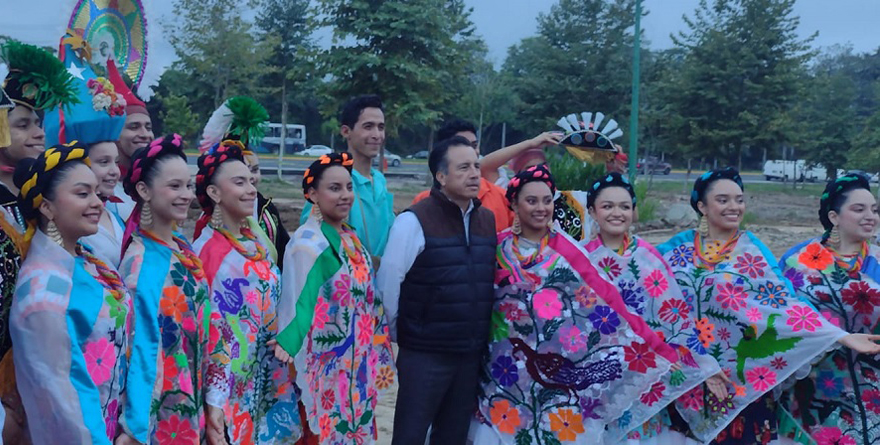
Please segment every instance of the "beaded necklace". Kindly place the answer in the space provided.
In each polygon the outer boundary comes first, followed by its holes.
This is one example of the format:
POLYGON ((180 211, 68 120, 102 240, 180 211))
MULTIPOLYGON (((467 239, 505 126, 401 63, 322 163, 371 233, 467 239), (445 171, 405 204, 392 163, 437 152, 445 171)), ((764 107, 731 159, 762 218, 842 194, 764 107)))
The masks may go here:
POLYGON ((854 257, 852 256, 848 257, 843 255, 838 252, 831 246, 825 246, 833 255, 837 266, 846 271, 860 271, 862 264, 868 253, 868 243, 864 240, 861 244, 859 251, 854 257))
POLYGON ((173 239, 179 248, 175 249, 164 241, 159 238, 148 230, 140 229, 140 234, 145 237, 171 250, 184 267, 188 269, 197 280, 206 279, 203 269, 202 261, 194 252, 186 241, 177 235, 173 235, 173 239))
POLYGON ((712 270, 716 265, 724 260, 734 249, 739 238, 743 232, 739 231, 722 245, 714 252, 707 252, 703 245, 702 237, 697 230, 694 240, 694 264, 698 267, 706 268, 712 270))
POLYGON ((520 235, 514 234, 514 238, 512 246, 512 249, 517 259, 524 268, 528 268, 539 262, 543 259, 542 253, 549 243, 551 233, 549 230, 540 240, 538 248, 530 255, 526 257, 521 254, 519 247, 520 235))
POLYGON ((78 242, 76 251, 87 262, 95 266, 98 273, 97 281, 118 301, 121 301, 125 295, 126 289, 119 273, 109 267, 95 255, 90 248, 78 242))
POLYGON ((236 251, 249 260, 257 262, 261 261, 267 257, 267 252, 255 234, 247 227, 242 227, 240 233, 249 241, 253 242, 257 252, 252 253, 228 230, 225 228, 211 226, 213 229, 223 235, 236 251))

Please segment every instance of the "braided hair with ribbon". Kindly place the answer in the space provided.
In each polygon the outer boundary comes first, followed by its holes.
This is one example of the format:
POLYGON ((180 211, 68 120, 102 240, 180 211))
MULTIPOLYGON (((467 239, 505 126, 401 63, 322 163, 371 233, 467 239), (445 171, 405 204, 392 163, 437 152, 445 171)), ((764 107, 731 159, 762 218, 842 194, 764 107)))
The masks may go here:
POLYGON ((56 187, 64 172, 81 163, 90 166, 87 150, 85 146, 76 141, 66 144, 59 144, 51 147, 35 158, 28 158, 20 160, 16 167, 13 180, 15 185, 19 188, 18 203, 27 225, 22 252, 23 257, 38 226, 40 214, 39 209, 44 199, 53 200, 56 187))
POLYGON ((828 240, 834 227, 828 215, 830 211, 840 212, 848 197, 851 191, 859 189, 864 189, 870 191, 870 184, 867 178, 862 175, 854 173, 850 173, 839 177, 827 185, 820 199, 819 218, 822 225, 825 230, 822 237, 822 243, 828 240))
POLYGON ((350 153, 332 153, 323 155, 313 162, 304 173, 302 184, 305 198, 312 204, 316 204, 309 195, 309 190, 313 188, 317 188, 324 171, 333 166, 343 166, 350 174, 353 167, 353 159, 350 153))
POLYGON ((137 190, 136 184, 143 181, 150 184, 157 169, 157 165, 164 159, 178 157, 186 161, 183 139, 179 134, 171 134, 152 141, 148 146, 136 150, 132 157, 131 167, 123 179, 123 189, 136 203, 127 223, 123 241, 123 253, 131 241, 131 234, 140 226, 141 212, 144 202, 137 190))
POLYGON ((207 192, 207 187, 213 183, 213 179, 223 163, 229 161, 239 161, 244 163, 244 144, 237 140, 227 139, 212 146, 197 159, 198 169, 195 184, 195 194, 203 213, 197 221, 195 226, 194 239, 199 237, 203 229, 208 223, 216 205, 207 192))
POLYGON ((512 209, 513 204, 525 185, 531 182, 544 182, 550 189, 552 196, 556 191, 555 183, 549 170, 545 164, 540 164, 528 168, 518 173, 510 180, 506 194, 507 199, 512 209))
POLYGON ((594 182, 587 192, 587 208, 591 208, 594 207, 595 202, 602 190, 613 187, 619 187, 625 189, 629 194, 631 196, 633 207, 636 207, 637 201, 635 190, 627 177, 615 172, 606 175, 594 182))
POLYGON ((696 211, 698 215, 703 216, 698 207, 698 202, 702 201, 709 190, 710 186, 714 183, 720 180, 727 179, 733 181, 739 186, 741 190, 744 190, 743 182, 739 173, 735 168, 729 167, 718 169, 708 171, 703 174, 695 181, 690 200, 691 207, 696 211))

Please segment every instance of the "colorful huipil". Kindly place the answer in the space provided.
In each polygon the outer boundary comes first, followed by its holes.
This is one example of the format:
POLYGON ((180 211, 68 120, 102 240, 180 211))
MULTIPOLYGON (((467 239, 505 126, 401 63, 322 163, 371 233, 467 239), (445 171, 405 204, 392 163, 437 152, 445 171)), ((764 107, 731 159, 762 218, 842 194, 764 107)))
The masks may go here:
MULTIPOLYGON (((0 257, 0 361, 11 348, 11 341, 9 337, 9 314, 21 260, 19 248, 17 244, 23 237, 23 231, 10 213, 4 208, 0 208, 0 257)), ((6 376, 0 375, 0 380, 5 380, 6 376)), ((14 378, 11 378, 12 386, 14 386, 14 378)), ((5 386, 1 381, 0 388, 5 386)))
POLYGON ((345 225, 342 234, 328 224, 310 218, 295 233, 287 249, 282 282, 282 295, 278 309, 279 328, 278 343, 294 357, 298 387, 302 389, 302 399, 311 431, 317 434, 321 444, 355 444, 374 443, 377 437, 375 410, 380 394, 394 382, 396 371, 381 299, 374 290, 370 256, 352 229, 345 225))
MULTIPOLYGON (((792 433, 803 443, 831 444, 843 437, 850 438, 849 444, 867 445, 880 443, 880 362, 877 357, 858 354, 847 348, 839 348, 830 353, 813 366, 808 377, 800 381, 782 399, 789 417, 784 415, 780 426, 781 432, 792 433)), ((781 258, 780 266, 800 297, 808 299, 824 317, 847 332, 876 334, 880 325, 880 248, 864 243, 859 256, 848 260, 840 259, 817 239, 805 242, 793 248, 781 258)))
POLYGON ((768 402, 761 397, 830 348, 846 333, 825 320, 810 304, 797 298, 787 279, 783 277, 771 252, 751 232, 740 232, 723 245, 715 242, 702 243, 698 234, 692 229, 681 233, 658 247, 682 289, 687 310, 697 322, 696 329, 700 333, 687 342, 690 348, 704 348, 715 358, 735 386, 724 401, 720 401, 701 385, 683 396, 677 403, 678 410, 698 439, 732 443, 768 443, 776 433, 776 409, 761 409, 768 402))
MULTIPOLYGON (((675 350, 679 357, 680 369, 668 373, 630 408, 633 417, 644 418, 640 413, 646 409, 653 410, 655 406, 667 406, 685 393, 720 371, 718 363, 708 352, 700 341, 697 320, 693 318, 672 272, 655 248, 637 236, 627 236, 621 249, 615 250, 605 247, 598 237, 585 246, 591 260, 602 276, 615 284, 629 310, 645 320, 648 325, 675 350)), ((644 439, 656 436, 671 425, 668 416, 657 415, 653 420, 642 425, 615 423, 609 426, 609 433, 617 433, 617 438, 631 428, 629 439, 644 439)))
POLYGON ((223 233, 207 226, 193 246, 202 260, 207 279, 210 284, 211 302, 213 308, 209 339, 210 362, 205 373, 206 403, 224 409, 228 434, 232 444, 270 444, 295 443, 302 434, 302 430, 292 367, 276 359, 273 348, 266 344, 277 335, 276 306, 281 293, 280 271, 270 259, 264 246, 257 241, 245 238, 230 240, 233 235, 223 233))
POLYGON ((498 234, 498 269, 496 273, 496 299, 488 360, 485 366, 479 405, 480 416, 494 429, 495 441, 478 432, 485 442, 518 444, 573 442, 580 444, 603 443, 605 426, 619 420, 638 426, 661 410, 663 405, 640 411, 638 416, 626 414, 633 402, 656 385, 677 359, 676 353, 637 316, 630 312, 614 286, 600 276, 581 247, 564 232, 552 232, 539 244, 514 236, 509 229, 498 234))
POLYGON ((11 311, 10 326, 17 383, 26 412, 32 443, 97 444, 111 444, 118 433, 117 426, 122 402, 121 393, 124 388, 132 322, 132 300, 117 274, 117 290, 113 293, 98 280, 104 280, 94 263, 87 261, 83 255, 92 255, 89 248, 81 245, 84 254, 73 257, 41 231, 37 231, 31 243, 27 258, 22 265, 11 311))
POLYGON ((197 257, 182 235, 175 233, 175 246, 170 246, 146 231, 135 231, 121 263, 121 272, 134 297, 135 317, 135 330, 126 390, 127 394, 123 421, 127 431, 141 443, 168 443, 173 438, 175 444, 199 443, 204 440, 205 423, 204 410, 203 370, 208 358, 207 348, 211 306, 208 295, 208 286, 197 257))

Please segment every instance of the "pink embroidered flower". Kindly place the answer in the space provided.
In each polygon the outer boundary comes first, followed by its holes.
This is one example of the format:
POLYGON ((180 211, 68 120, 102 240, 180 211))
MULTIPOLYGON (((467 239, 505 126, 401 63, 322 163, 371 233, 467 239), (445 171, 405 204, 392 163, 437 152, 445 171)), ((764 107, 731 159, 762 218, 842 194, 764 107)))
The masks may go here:
POLYGON ((735 265, 734 266, 741 274, 748 275, 753 279, 764 276, 764 270, 768 265, 760 255, 753 256, 748 253, 744 253, 743 256, 738 257, 735 265))
POLYGON ((513 322, 517 322, 528 315, 523 309, 520 309, 516 303, 507 302, 500 305, 499 307, 500 311, 504 314, 507 320, 513 322))
POLYGON ((322 393, 321 398, 321 405, 324 410, 328 410, 332 409, 335 403, 335 394, 332 389, 328 389, 322 393))
POLYGON ((256 291, 255 290, 251 290, 245 295, 245 299, 248 304, 250 305, 254 305, 256 304, 258 299, 258 295, 256 291))
POLYGON ((813 434, 813 438, 817 441, 817 445, 856 445, 856 441, 852 438, 843 434, 839 427, 821 427, 813 434))
POLYGON ((672 299, 663 302, 658 312, 658 315, 662 321, 669 323, 673 323, 680 319, 687 319, 689 315, 689 309, 686 303, 680 299, 672 299))
POLYGON ((738 311, 740 308, 745 307, 745 302, 746 296, 743 286, 735 285, 734 283, 726 282, 719 287, 716 299, 724 310, 729 308, 734 311, 738 311))
POLYGON ((328 313, 329 305, 322 297, 318 297, 316 303, 314 311, 313 324, 316 329, 324 329, 326 323, 329 319, 328 313))
POLYGON ((822 316, 832 324, 837 327, 841 327, 841 322, 839 318, 832 312, 829 310, 823 310, 821 313, 822 316))
POLYGON ((649 296, 656 298, 663 294, 668 288, 668 282, 661 271, 660 269, 655 269, 644 279, 643 283, 649 296))
POLYGON ((762 320, 763 316, 758 308, 753 307, 746 312, 746 317, 752 322, 757 322, 761 320, 762 320))
POLYGON ((331 436, 332 432, 333 423, 330 418, 328 414, 324 413, 319 419, 320 441, 328 439, 331 436))
POLYGON ((533 305, 536 312, 539 317, 545 319, 552 319, 560 316, 563 305, 558 296, 557 292, 551 289, 542 289, 533 296, 533 305))
POLYGON ((193 332, 196 329, 194 320, 190 317, 186 317, 182 322, 182 327, 185 331, 189 332, 193 332))
POLYGON ((347 306, 350 304, 351 294, 350 290, 351 288, 351 284, 350 275, 344 274, 341 279, 334 282, 334 289, 332 299, 342 306, 347 306))
POLYGON ((796 305, 785 311, 789 318, 787 319, 786 324, 792 327, 793 332, 798 332, 802 330, 805 330, 809 332, 814 332, 821 324, 818 314, 810 308, 804 305, 796 305))
POLYGON ((862 395, 862 400, 865 404, 865 408, 872 412, 876 414, 880 414, 880 391, 873 389, 863 390, 862 395))
POLYGON ((652 386, 649 391, 641 395, 640 401, 648 406, 651 406, 655 403, 660 400, 665 390, 665 385, 661 382, 655 382, 652 386))
POLYGON ((87 344, 85 348, 84 354, 88 373, 96 385, 100 385, 110 379, 115 362, 114 358, 114 348, 110 341, 106 338, 101 338, 98 340, 87 344))
POLYGON ((172 415, 170 418, 159 421, 157 425, 156 438, 159 443, 170 445, 191 445, 198 442, 199 438, 198 432, 194 430, 188 422, 177 415, 172 415))
POLYGON ((368 314, 361 314, 358 319, 357 324, 357 328, 358 336, 357 334, 358 345, 362 347, 370 343, 373 336, 373 318, 368 314))
POLYGON ((189 395, 193 395, 194 393, 193 388, 193 384, 189 372, 181 372, 179 375, 179 387, 182 392, 189 395))
POLYGON ((612 280, 616 279, 621 273, 621 268, 619 264, 612 257, 606 257, 601 259, 598 263, 598 267, 612 280))
POLYGON ((761 392, 765 392, 776 384, 776 374, 766 367, 761 366, 746 371, 745 375, 748 382, 754 389, 756 391, 761 392))
POLYGON ((686 393, 679 399, 685 408, 696 411, 701 409, 703 406, 703 392, 702 385, 699 385, 686 393))
POLYGON ((598 298, 594 291, 592 289, 585 286, 582 286, 575 290, 575 300, 583 307, 588 309, 597 304, 598 298))
POLYGON ((577 326, 572 325, 572 326, 563 328, 559 330, 560 335, 559 340, 564 350, 568 352, 575 352, 583 349, 586 345, 583 333, 577 326))

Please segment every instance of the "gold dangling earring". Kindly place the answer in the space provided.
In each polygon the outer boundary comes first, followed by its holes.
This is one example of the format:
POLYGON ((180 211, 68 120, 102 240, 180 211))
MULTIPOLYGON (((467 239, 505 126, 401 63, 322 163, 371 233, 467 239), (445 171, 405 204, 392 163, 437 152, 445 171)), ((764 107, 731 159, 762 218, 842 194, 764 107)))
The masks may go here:
POLYGON ((835 225, 830 232, 830 234, 827 241, 830 246, 835 249, 839 249, 841 241, 838 226, 835 225))
POLYGON ((312 208, 312 214, 315 219, 319 223, 323 222, 323 216, 321 211, 317 203, 315 203, 312 208))
POLYGON ((52 241, 59 245, 63 247, 63 240, 61 235, 56 225, 52 219, 47 224, 46 231, 46 235, 49 236, 52 241))
POLYGON ((211 225, 215 228, 222 228, 224 224, 223 225, 222 213, 219 207, 219 203, 215 203, 213 211, 212 210, 211 225))
POLYGON ((555 234, 556 229, 555 220, 551 217, 548 222, 547 226, 550 232, 554 232, 555 234))
POLYGON ((512 225, 511 230, 514 235, 520 235, 522 232, 520 220, 518 216, 519 215, 514 214, 514 220, 512 225))
POLYGON ((699 231, 700 235, 704 238, 709 236, 709 228, 708 219, 704 216, 700 216, 699 221, 699 231))
POLYGON ((143 205, 141 210, 140 219, 140 225, 143 227, 151 227, 153 223, 153 217, 150 202, 146 201, 143 205))

